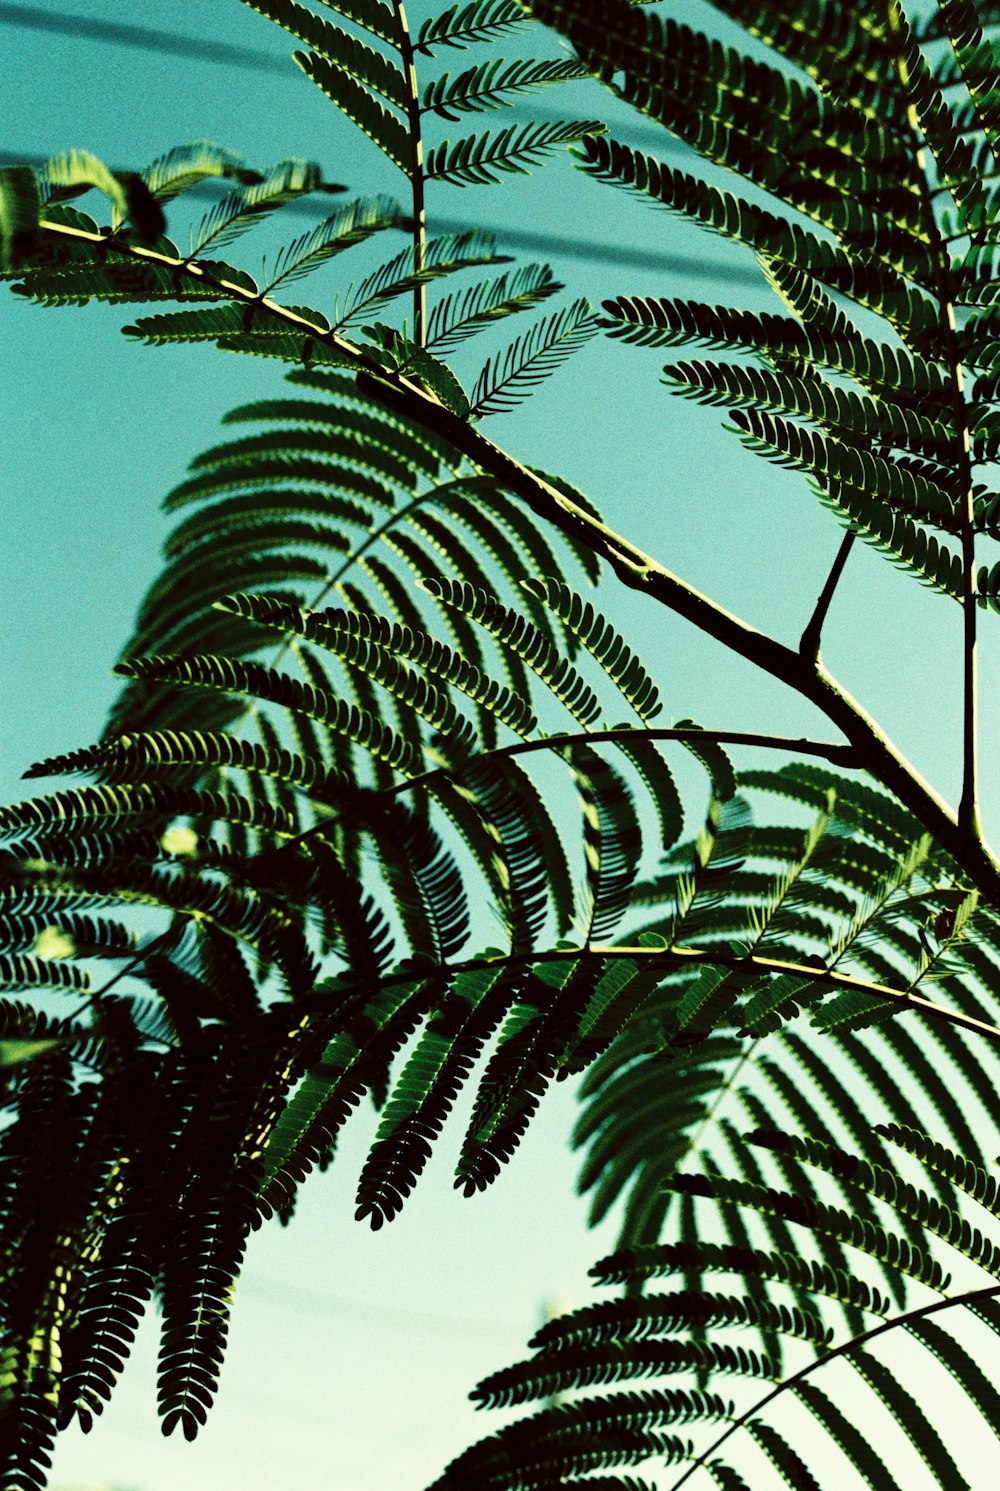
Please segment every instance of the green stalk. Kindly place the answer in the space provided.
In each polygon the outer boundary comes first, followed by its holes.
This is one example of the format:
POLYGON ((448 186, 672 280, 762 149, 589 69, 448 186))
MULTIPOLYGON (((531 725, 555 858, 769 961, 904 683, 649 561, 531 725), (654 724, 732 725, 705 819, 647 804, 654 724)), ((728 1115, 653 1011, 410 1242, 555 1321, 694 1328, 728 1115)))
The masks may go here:
MULTIPOLYGON (((502 968, 530 970, 546 964, 625 960, 662 965, 666 972, 689 966, 716 966, 751 975, 791 975, 830 989, 857 991, 969 1031, 995 1042, 1000 1042, 1000 1028, 937 1004, 911 992, 808 964, 755 955, 743 955, 725 950, 675 946, 654 949, 639 945, 592 945, 584 947, 474 957, 451 963, 429 964, 419 972, 422 977, 447 979, 465 972, 502 968)), ((294 1008, 322 1010, 329 1006, 329 994, 315 990, 298 998, 294 1008)), ((389 974, 380 980, 380 991, 415 981, 412 966, 402 972, 389 974)), ((370 992, 370 984, 337 985, 336 1000, 370 992)), ((324 1075, 322 1062, 313 1070, 324 1075)))
MULTIPOLYGON (((407 102, 406 106, 410 152, 410 180, 412 199, 413 270, 416 275, 422 275, 426 261, 426 220, 421 113, 413 46, 404 6, 401 0, 393 0, 397 29, 397 43, 406 80, 407 102)), ((414 342, 422 347, 426 340, 426 285, 421 282, 416 285, 413 292, 414 342)))

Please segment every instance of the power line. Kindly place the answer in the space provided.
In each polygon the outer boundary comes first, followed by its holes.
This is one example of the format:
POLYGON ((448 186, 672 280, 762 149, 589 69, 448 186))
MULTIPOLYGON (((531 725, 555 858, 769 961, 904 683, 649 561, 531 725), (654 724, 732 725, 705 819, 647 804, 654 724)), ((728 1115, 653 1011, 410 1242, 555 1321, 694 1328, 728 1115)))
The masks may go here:
POLYGON ((9 3, 0 3, 0 24, 89 39, 138 50, 169 54, 289 76, 287 59, 260 49, 196 38, 155 28, 136 26, 28 5, 9 3))
POLYGON ((369 1325, 381 1323, 387 1329, 430 1335, 496 1340, 510 1336, 511 1322, 444 1314, 436 1312, 399 1308, 372 1301, 365 1301, 276 1280, 247 1271, 240 1277, 239 1288, 252 1296, 257 1295, 258 1305, 269 1304, 298 1313, 334 1315, 345 1321, 354 1318, 369 1325))
MULTIPOLYGON (((754 276, 736 265, 731 268, 715 265, 699 256, 667 253, 584 238, 432 215, 428 219, 429 232, 442 234, 467 232, 475 229, 493 236, 505 247, 595 263, 618 264, 637 270, 651 270, 668 275, 702 279, 724 284, 757 283, 754 276)), ((48 157, 36 154, 18 154, 0 151, 0 166, 28 165, 38 169, 44 168, 48 157)), ((279 210, 284 214, 318 217, 315 199, 304 197, 287 203, 279 210)), ((187 190, 184 195, 197 195, 217 200, 225 185, 213 179, 208 179, 187 190)), ((117 174, 126 174, 126 169, 115 167, 117 174)))
MULTIPOLYGON (((0 0, 0 24, 84 38, 134 50, 164 53, 208 62, 294 77, 287 57, 261 49, 208 40, 188 34, 109 21, 0 0)), ((637 143, 643 138, 668 152, 678 149, 676 143, 662 129, 632 125, 626 132, 637 143)), ((563 117, 559 113, 514 99, 505 106, 515 114, 529 112, 533 120, 555 120, 563 117)))
MULTIPOLYGON (((180 33, 93 18, 0 0, 0 24, 78 36, 132 49, 164 53, 290 76, 287 59, 260 49, 213 41, 180 33)), ((701 256, 660 253, 587 239, 445 218, 431 218, 430 231, 446 233, 467 231, 476 226, 509 247, 596 263, 620 264, 626 267, 725 283, 751 282, 755 277, 737 267, 730 269, 709 265, 701 256)), ((643 133, 669 152, 676 144, 661 130, 636 131, 633 126, 632 136, 643 133)), ((315 205, 308 200, 290 201, 283 210, 288 213, 315 216, 315 205)), ((44 165, 44 157, 19 157, 0 152, 0 165, 23 164, 44 165)), ((191 190, 206 196, 217 197, 218 187, 208 180, 191 190)), ((532 109, 533 118, 556 117, 551 111, 532 109)))
POLYGON ((666 253, 588 239, 510 228, 500 225, 476 224, 431 216, 428 224, 433 231, 447 233, 466 231, 475 226, 488 233, 495 235, 498 241, 508 246, 601 263, 619 264, 636 269, 650 269, 673 275, 693 277, 728 283, 760 283, 756 277, 737 266, 731 269, 709 263, 699 256, 666 253))

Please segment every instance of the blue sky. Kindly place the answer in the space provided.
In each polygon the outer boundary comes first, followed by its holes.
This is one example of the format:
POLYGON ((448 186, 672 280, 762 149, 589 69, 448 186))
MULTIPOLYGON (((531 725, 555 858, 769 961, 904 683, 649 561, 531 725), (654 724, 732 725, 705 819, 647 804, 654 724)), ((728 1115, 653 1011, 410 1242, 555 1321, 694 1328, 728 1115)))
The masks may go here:
MULTIPOLYGON (((352 1193, 365 1139, 357 1125, 333 1173, 308 1185, 291 1229, 268 1228, 252 1242, 219 1403, 196 1446, 159 1437, 147 1338, 112 1410, 87 1440, 73 1432, 61 1441, 52 1485, 200 1491, 418 1488, 487 1424, 462 1404, 477 1376, 518 1356, 546 1298, 583 1302, 586 1267, 612 1239, 583 1235, 584 1204, 572 1196, 574 1163, 565 1146, 572 1096, 560 1089, 503 1179, 486 1195, 464 1204, 449 1188, 447 1143, 401 1218, 376 1237, 352 1222, 352 1193)), ((28 762, 96 739, 116 687, 109 671, 121 651, 168 528, 158 504, 195 454, 218 439, 220 418, 231 405, 279 390, 276 366, 202 349, 146 349, 117 335, 134 313, 105 308, 46 310, 0 296, 7 405, 2 443, 7 477, 0 572, 6 627, 0 790, 8 801, 24 794, 18 777, 28 762)), ((594 341, 516 414, 488 422, 490 438, 583 487, 620 531, 756 625, 792 642, 805 622, 841 535, 798 478, 750 456, 722 430, 718 413, 669 397, 658 382, 662 354, 594 341)), ((6 24, 2 6, 9 155, 42 156, 78 145, 119 166, 136 166, 189 139, 212 138, 262 167, 288 155, 309 156, 358 194, 396 188, 382 161, 290 63, 284 74, 177 58, 6 24)), ((588 180, 562 160, 488 190, 438 189, 430 215, 506 228, 591 240, 617 261, 549 255, 570 297, 674 293, 764 307, 770 292, 749 277, 753 265, 723 243, 588 180)), ((945 795, 956 797, 958 612, 856 545, 824 642, 827 660, 945 795)), ((833 734, 811 709, 661 610, 616 591, 609 580, 600 604, 637 643, 663 690, 668 715, 719 727, 833 734)), ((286 57, 292 41, 235 0, 157 0, 141 9, 142 24, 286 57)), ((557 100, 567 117, 601 117, 607 95, 583 83, 557 100)), ((108 0, 45 5, 50 12, 115 21, 140 15, 108 0)), ((997 650, 988 637, 983 656, 984 742, 993 736, 997 650)), ((986 777, 987 831, 1000 814, 997 783, 986 777)), ((260 252, 249 237, 232 254, 253 271, 260 252)), ((182 232, 188 207, 172 208, 171 232, 182 232)), ((302 220, 289 218, 284 237, 303 231, 302 220)))

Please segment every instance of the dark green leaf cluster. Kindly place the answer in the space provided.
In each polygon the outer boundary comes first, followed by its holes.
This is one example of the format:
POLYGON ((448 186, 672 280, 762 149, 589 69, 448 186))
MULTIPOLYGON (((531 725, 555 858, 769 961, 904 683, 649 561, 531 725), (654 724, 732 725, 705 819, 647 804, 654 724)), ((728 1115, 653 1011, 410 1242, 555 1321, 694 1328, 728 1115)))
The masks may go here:
MULTIPOLYGON (((63 787, 0 813, 0 973, 12 993, 0 1033, 13 1121, 1 1135, 14 1188, 2 1225, 7 1256, 11 1467, 42 1463, 57 1424, 102 1411, 152 1292, 164 1300, 160 1404, 165 1429, 195 1434, 214 1394, 225 1345, 230 1297, 249 1230, 271 1214, 290 1215, 300 1180, 330 1158, 341 1126, 367 1092, 386 1104, 358 1190, 358 1212, 377 1226, 394 1215, 417 1178, 457 1094, 485 1055, 456 1177, 467 1192, 489 1183, 512 1153, 552 1079, 583 1066, 663 978, 656 938, 632 958, 600 950, 627 912, 645 847, 642 820, 660 825, 653 849, 667 848, 682 830, 679 802, 661 746, 604 719, 654 707, 651 680, 603 617, 566 583, 573 547, 555 546, 498 487, 443 441, 372 404, 345 373, 295 371, 289 396, 234 410, 235 439, 204 454, 167 503, 183 515, 121 671, 128 680, 107 735, 97 745, 37 764, 31 776, 88 773, 93 784, 63 787), (566 774, 563 800, 544 793, 531 768, 549 758, 566 774), (483 901, 491 903, 507 940, 483 953, 483 901), (22 1146, 48 1145, 28 1195, 22 1146), (48 992, 75 998, 73 1016, 47 1014, 48 992), (64 1210, 59 1166, 83 1177, 64 1210), (511 605, 480 588, 504 576, 511 605), (51 1215, 37 1197, 52 1184, 51 1215)), ((728 792, 732 769, 697 744, 728 792)))
POLYGON ((942 4, 939 34, 949 49, 932 51, 897 6, 860 26, 841 6, 816 7, 815 25, 791 8, 719 3, 779 54, 775 67, 667 18, 635 9, 626 0, 536 0, 531 13, 564 31, 588 67, 631 105, 702 155, 702 172, 681 171, 610 138, 585 141, 580 163, 600 179, 625 186, 752 250, 765 277, 791 315, 752 315, 689 302, 623 296, 605 303, 603 325, 612 334, 644 345, 708 344, 740 359, 667 365, 667 383, 684 395, 732 409, 732 425, 751 451, 809 474, 815 491, 849 529, 920 580, 959 601, 967 588, 994 606, 994 566, 975 567, 959 541, 968 528, 993 536, 985 516, 992 498, 993 344, 983 294, 990 277, 993 211, 992 51, 972 5, 942 4), (738 195, 719 167, 756 189, 754 197, 738 195))
MULTIPOLYGON (((944 1491, 966 1483, 946 1433, 880 1352, 901 1334, 949 1371, 987 1426, 1000 1408, 986 1360, 1000 1326, 1000 1202, 978 1117, 996 1107, 1000 908, 879 784, 805 764, 736 773, 724 747, 788 742, 661 723, 660 678, 578 586, 596 581, 602 553, 621 575, 680 585, 603 527, 582 494, 499 453, 470 423, 516 406, 600 328, 625 343, 722 354, 669 362, 663 377, 679 395, 722 409, 749 450, 799 472, 848 529, 974 615, 1000 597, 999 494, 990 483, 1000 447, 1000 339, 993 333, 999 132, 992 7, 940 0, 933 18, 817 0, 716 0, 716 8, 775 53, 775 65, 628 0, 480 0, 436 9, 412 35, 402 6, 379 0, 246 0, 296 39, 302 72, 376 146, 400 195, 351 199, 253 274, 215 256, 292 200, 340 190, 311 162, 287 159, 263 174, 205 142, 171 151, 141 173, 115 173, 83 150, 0 172, 0 273, 36 304, 151 304, 127 332, 155 346, 198 342, 286 363, 285 390, 231 411, 227 439, 200 455, 166 501, 179 520, 117 672, 126 680, 102 740, 32 767, 31 777, 88 776, 0 811, 0 1063, 6 1114, 0 1129, 0 1481, 20 1491, 42 1486, 56 1428, 103 1411, 150 1298, 163 1305, 159 1397, 164 1430, 196 1434, 218 1385, 234 1288, 250 1230, 293 1213, 301 1181, 331 1161, 342 1127, 367 1095, 380 1115, 357 1186, 357 1215, 378 1228, 401 1210, 466 1086, 472 1110, 456 1147, 455 1184, 469 1195, 494 1181, 556 1079, 582 1075, 577 1142, 595 1219, 619 1209, 620 1248, 594 1272, 617 1295, 545 1326, 532 1358, 486 1379, 481 1404, 547 1403, 454 1461, 437 1486, 650 1491, 649 1462, 728 1487, 819 1484, 814 1445, 770 1403, 794 1401, 863 1481, 895 1491, 890 1463, 837 1401, 836 1360, 891 1426, 902 1427, 944 1491), (781 309, 762 313, 623 292, 597 317, 578 299, 489 355, 469 395, 442 355, 561 290, 546 265, 511 266, 484 232, 427 236, 427 192, 500 182, 570 144, 582 168, 748 250, 781 309), (537 118, 448 140, 427 133, 589 74, 686 147, 685 169, 605 135, 599 120, 537 118), (166 234, 165 206, 214 177, 226 190, 180 249, 166 234), (494 55, 530 13, 568 36, 578 57, 494 55), (689 837, 672 760, 686 751, 709 780, 702 827, 689 837), (358 274, 313 308, 284 301, 287 286, 338 271, 348 250, 358 274), (94 189, 111 204, 103 225, 71 204, 94 189), (471 46, 469 65, 443 71, 442 59, 471 46)), ((845 760, 842 746, 800 742, 811 754, 845 760)))

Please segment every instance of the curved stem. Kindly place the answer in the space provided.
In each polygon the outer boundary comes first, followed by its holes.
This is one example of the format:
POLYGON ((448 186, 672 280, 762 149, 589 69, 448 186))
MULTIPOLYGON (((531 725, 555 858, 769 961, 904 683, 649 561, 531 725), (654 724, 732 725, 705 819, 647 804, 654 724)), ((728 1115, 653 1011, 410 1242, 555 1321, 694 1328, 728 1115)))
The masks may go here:
POLYGON ((707 1462, 730 1437, 765 1409, 784 1392, 795 1387, 830 1362, 865 1346, 871 1341, 891 1330, 901 1327, 957 1306, 964 1306, 1000 1295, 1000 1285, 993 1285, 935 1302, 912 1310, 874 1327, 826 1352, 780 1383, 729 1424, 704 1451, 699 1454, 672 1485, 669 1491, 678 1491, 698 1469, 703 1468, 707 1462))
MULTIPOLYGON (((579 742, 594 743, 610 743, 637 736, 645 740, 706 741, 787 751, 793 754, 821 757, 849 768, 859 765, 856 754, 850 745, 793 737, 772 736, 747 732, 685 727, 670 728, 621 726, 613 728, 555 734, 479 752, 472 759, 476 761, 506 759, 546 750, 556 750, 579 742)), ((441 767, 400 782, 385 791, 392 795, 430 784, 453 774, 454 767, 441 767)))

